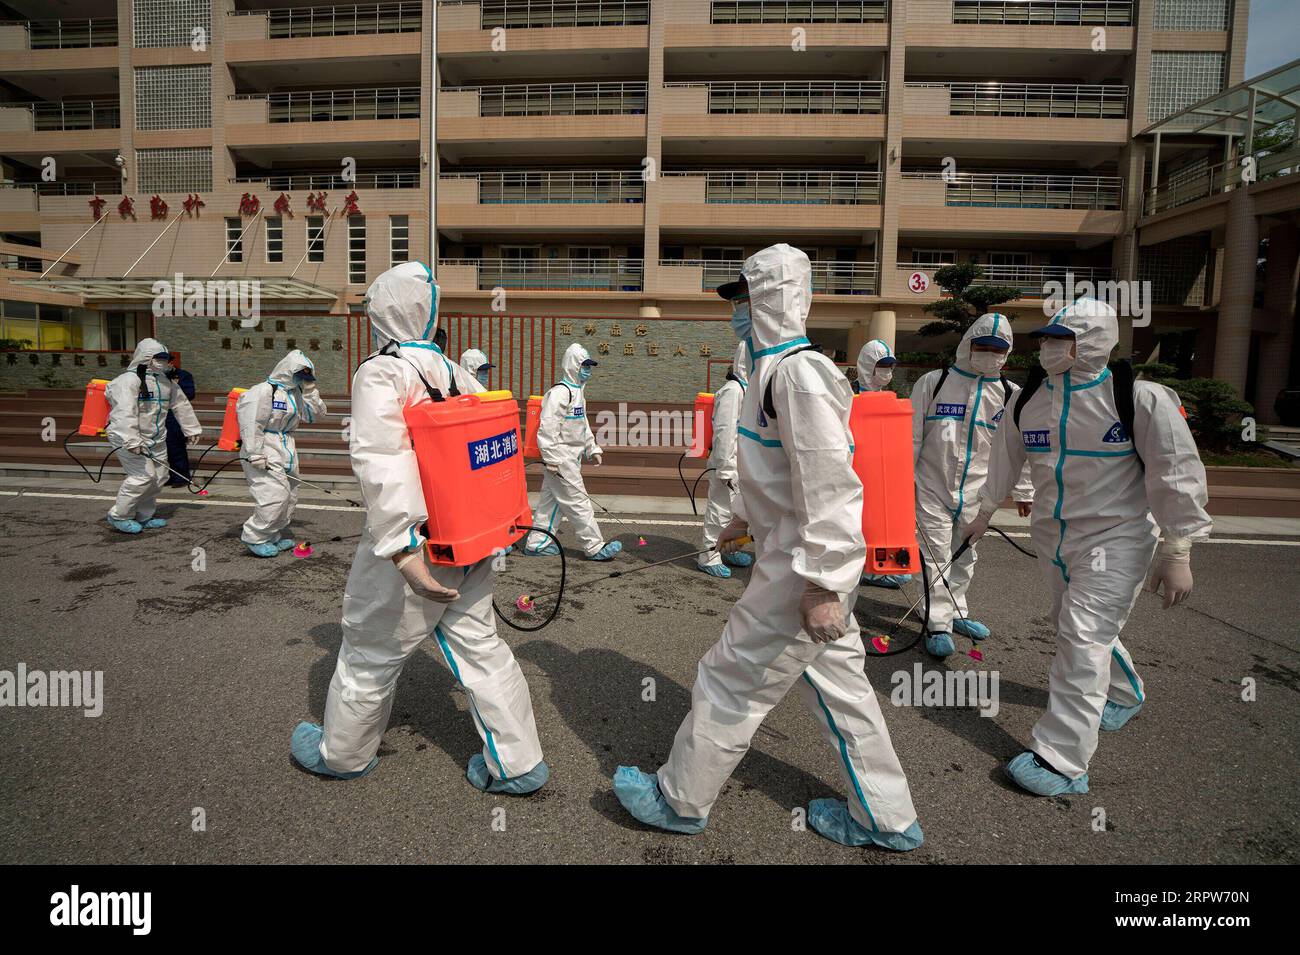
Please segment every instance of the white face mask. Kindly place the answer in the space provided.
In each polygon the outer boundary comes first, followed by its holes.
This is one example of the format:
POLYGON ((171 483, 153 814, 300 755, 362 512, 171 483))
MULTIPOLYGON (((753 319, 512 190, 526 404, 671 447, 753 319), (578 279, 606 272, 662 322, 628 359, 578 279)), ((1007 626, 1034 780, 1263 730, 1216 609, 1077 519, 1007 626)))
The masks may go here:
POLYGON ((1069 370, 1074 364, 1076 359, 1071 353, 1075 340, 1068 338, 1045 338, 1040 345, 1039 354, 1039 363, 1049 375, 1059 375, 1069 370))
POLYGON ((155 359, 150 359, 150 370, 160 374, 164 374, 172 369, 172 362, 155 359))
POLYGON ((1006 360, 1006 352, 996 352, 972 351, 970 355, 970 364, 973 370, 984 376, 993 376, 1000 372, 1006 360))
POLYGON ((884 368, 877 368, 874 372, 872 378, 873 384, 881 388, 891 383, 893 376, 893 366, 884 368))

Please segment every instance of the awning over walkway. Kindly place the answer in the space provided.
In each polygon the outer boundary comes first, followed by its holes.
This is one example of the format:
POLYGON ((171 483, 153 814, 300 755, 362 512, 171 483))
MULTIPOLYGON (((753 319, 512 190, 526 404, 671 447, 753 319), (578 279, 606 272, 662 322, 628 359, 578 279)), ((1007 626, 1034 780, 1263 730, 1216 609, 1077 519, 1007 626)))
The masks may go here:
POLYGON ((1245 137, 1249 131, 1247 121, 1253 110, 1255 129, 1263 129, 1295 116, 1300 108, 1300 58, 1253 79, 1237 85, 1171 115, 1143 130, 1140 135, 1183 135, 1194 134, 1245 137))
MULTIPOLYGON (((84 304, 103 302, 152 302, 158 294, 156 287, 159 282, 167 283, 168 291, 177 286, 175 275, 158 277, 124 278, 77 278, 54 276, 43 278, 10 278, 10 284, 66 295, 79 296, 84 304)), ((248 278, 216 277, 202 280, 189 275, 185 280, 186 287, 191 282, 208 284, 223 283, 257 283, 257 293, 261 301, 331 304, 339 298, 336 291, 298 279, 252 277, 248 278)), ((171 294, 183 294, 179 288, 171 294)))

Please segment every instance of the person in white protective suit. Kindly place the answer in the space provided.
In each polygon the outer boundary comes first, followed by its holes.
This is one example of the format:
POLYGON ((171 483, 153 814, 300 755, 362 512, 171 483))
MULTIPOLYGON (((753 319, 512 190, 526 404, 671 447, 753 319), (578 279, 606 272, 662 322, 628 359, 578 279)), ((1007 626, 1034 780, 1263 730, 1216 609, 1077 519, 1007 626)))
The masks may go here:
POLYGON ((123 533, 138 534, 144 528, 162 528, 168 521, 155 516, 157 496, 172 474, 167 465, 166 422, 168 412, 173 412, 190 446, 198 444, 203 430, 188 399, 174 379, 171 355, 160 341, 145 337, 136 346, 128 370, 112 380, 105 390, 110 408, 106 431, 110 444, 119 449, 118 456, 126 475, 106 519, 113 528, 123 533))
MULTIPOLYGON (((964 334, 957 347, 955 361, 945 370, 932 370, 919 378, 911 391, 918 538, 929 581, 929 617, 925 622, 926 650, 939 659, 955 653, 954 632, 980 641, 991 635, 984 624, 969 617, 966 597, 977 557, 973 547, 949 567, 950 559, 961 545, 960 529, 974 518, 979 508, 979 493, 987 477, 991 446, 1019 387, 1000 375, 1014 342, 1009 319, 1000 313, 987 313, 976 320, 964 334)), ((1021 516, 1028 516, 1033 494, 1027 471, 1013 492, 1021 516)))
MULTIPOLYGON (((618 540, 605 542, 594 516, 594 510, 581 475, 581 465, 584 457, 600 467, 604 453, 596 442, 586 416, 585 385, 597 364, 582 345, 576 342, 567 347, 562 360, 562 380, 548 390, 543 400, 537 434, 537 444, 546 470, 533 519, 552 533, 556 533, 561 516, 569 521, 589 560, 608 561, 623 548, 618 540)), ((524 553, 533 556, 559 554, 558 545, 544 534, 533 530, 525 540, 524 553)))
POLYGON ((488 388, 490 370, 495 367, 488 359, 486 354, 478 349, 471 348, 462 353, 459 364, 470 376, 475 378, 484 389, 488 388))
POLYGON ((1132 383, 1132 434, 1126 428, 1120 399, 1126 392, 1106 364, 1119 336, 1116 312, 1107 304, 1084 298, 1058 311, 1047 326, 1030 335, 1041 339, 1039 359, 1047 378, 1004 418, 976 519, 963 532, 975 542, 987 531, 990 519, 1028 460, 1034 491, 1031 536, 1052 597, 1057 648, 1050 672, 1048 708, 1033 728, 1029 749, 1008 762, 1006 772, 1020 787, 1039 795, 1088 792, 1088 764, 1098 742, 1099 729, 1118 730, 1145 704, 1145 688, 1119 636, 1150 567, 1152 592, 1163 589, 1166 608, 1182 601, 1192 590, 1191 540, 1209 535, 1206 475, 1174 391, 1144 380, 1132 383))
POLYGON ((864 647, 852 611, 866 550, 861 528, 863 491, 852 467, 849 424, 851 388, 832 361, 810 346, 804 330, 811 301, 811 266, 805 253, 780 243, 748 257, 742 268, 739 293, 725 286, 718 292, 733 301, 733 326, 742 340, 749 340, 754 365, 742 405, 738 457, 742 485, 735 516, 719 540, 731 550, 744 535, 753 535, 757 555, 751 580, 732 610, 718 642, 701 658, 692 694, 692 708, 677 732, 670 755, 655 776, 621 765, 614 776, 613 788, 622 805, 641 822, 684 834, 701 831, 719 794, 767 713, 795 686, 839 762, 851 799, 813 799, 807 817, 814 830, 844 845, 874 844, 898 850, 914 849, 924 841, 906 779, 894 752, 878 701, 864 671, 864 647))
POLYGON ((300 765, 322 775, 350 778, 367 774, 378 762, 376 755, 391 712, 396 684, 405 662, 428 635, 436 639, 439 657, 466 691, 471 717, 484 745, 469 761, 466 777, 480 790, 520 794, 538 790, 550 777, 537 734, 528 684, 508 645, 498 636, 492 609, 493 557, 468 567, 437 566, 427 561, 423 529, 428 513, 404 408, 481 389, 476 381, 445 357, 432 340, 437 322, 438 288, 427 266, 411 261, 384 272, 368 289, 364 303, 380 349, 362 362, 353 378, 350 449, 352 464, 366 504, 366 522, 347 583, 343 601, 342 642, 325 709, 323 728, 303 721, 294 731, 290 749, 300 765))
POLYGON ((714 469, 710 477, 708 495, 703 521, 703 547, 711 551, 697 556, 697 565, 705 572, 716 577, 727 578, 731 576, 730 566, 747 567, 753 564, 753 556, 740 550, 725 555, 714 549, 720 534, 732 518, 734 499, 738 493, 738 473, 736 463, 737 428, 742 400, 747 386, 748 370, 748 345, 742 341, 737 348, 731 368, 724 383, 715 393, 712 416, 713 442, 709 465, 714 469))
MULTIPOLYGON (((897 359, 888 344, 877 338, 864 344, 858 355, 856 389, 859 393, 888 390, 892 381, 897 359)), ((899 589, 902 584, 911 580, 911 575, 877 574, 864 574, 861 580, 862 584, 889 589, 899 589)))
POLYGON ((272 557, 295 546, 295 541, 287 534, 297 500, 299 464, 294 433, 300 423, 312 423, 326 415, 327 407, 316 386, 313 363, 302 351, 294 349, 279 361, 266 381, 253 386, 240 395, 236 407, 241 439, 241 462, 256 508, 242 528, 241 539, 253 554, 259 557, 272 557))

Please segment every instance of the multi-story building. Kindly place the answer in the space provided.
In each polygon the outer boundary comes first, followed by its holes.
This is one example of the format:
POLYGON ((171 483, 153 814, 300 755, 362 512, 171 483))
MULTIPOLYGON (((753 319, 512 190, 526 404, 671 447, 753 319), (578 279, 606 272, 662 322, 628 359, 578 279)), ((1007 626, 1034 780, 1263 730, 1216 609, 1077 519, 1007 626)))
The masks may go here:
MULTIPOLYGON (((1214 259, 1211 243, 1149 250, 1138 238, 1153 147, 1148 126, 1243 79, 1247 0, 410 0, 308 8, 265 0, 67 0, 58 21, 20 20, 49 10, 40 0, 5 0, 15 19, 0 26, 0 188, 1 337, 29 341, 32 354, 8 357, 6 384, 82 383, 85 365, 116 364, 136 336, 157 331, 214 390, 254 378, 291 342, 318 355, 331 390, 345 391, 348 371, 370 347, 360 304, 366 285, 394 262, 433 261, 455 351, 474 342, 494 356, 501 385, 532 392, 548 379, 566 342, 580 339, 604 363, 595 396, 683 400, 705 383, 708 363, 731 355, 725 307, 711 292, 749 253, 778 240, 803 248, 814 262, 811 337, 846 359, 869 337, 889 337, 900 351, 936 348, 916 333, 939 289, 927 280, 941 264, 972 260, 990 281, 1019 288, 1012 315, 1040 314, 1048 283, 1130 279, 1214 259), (155 283, 181 274, 185 280, 258 280, 262 321, 255 329, 228 315, 166 316, 153 305, 155 283)), ((1213 362, 1218 285, 1169 283, 1139 346, 1164 333, 1195 331, 1198 360, 1213 362)))

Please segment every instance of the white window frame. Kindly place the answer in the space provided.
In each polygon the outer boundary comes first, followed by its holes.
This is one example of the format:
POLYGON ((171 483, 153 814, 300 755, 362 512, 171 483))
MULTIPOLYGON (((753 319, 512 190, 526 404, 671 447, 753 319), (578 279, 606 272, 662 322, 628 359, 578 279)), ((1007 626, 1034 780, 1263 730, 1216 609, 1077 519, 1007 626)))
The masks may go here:
POLYGON ((240 217, 225 217, 225 262, 233 264, 242 264, 244 260, 244 248, 242 236, 244 226, 240 217))
POLYGON ((390 267, 410 261, 410 217, 406 215, 390 215, 389 220, 389 247, 390 267))
POLYGON ((366 216, 354 215, 347 218, 348 239, 348 284, 361 285, 366 284, 367 275, 366 262, 366 216))
POLYGON ((265 259, 268 264, 279 264, 284 262, 283 231, 283 218, 279 216, 269 216, 264 218, 265 226, 265 259))
POLYGON ((325 261, 325 216, 307 216, 305 218, 307 261, 313 263, 321 263, 325 261), (313 239, 313 229, 317 234, 313 239))

